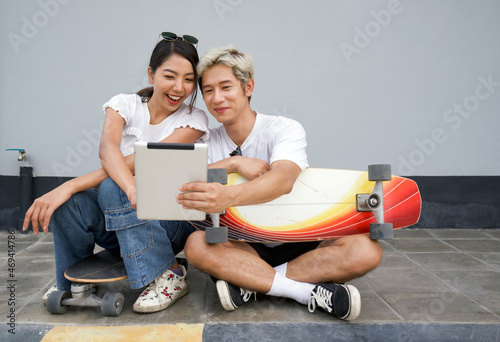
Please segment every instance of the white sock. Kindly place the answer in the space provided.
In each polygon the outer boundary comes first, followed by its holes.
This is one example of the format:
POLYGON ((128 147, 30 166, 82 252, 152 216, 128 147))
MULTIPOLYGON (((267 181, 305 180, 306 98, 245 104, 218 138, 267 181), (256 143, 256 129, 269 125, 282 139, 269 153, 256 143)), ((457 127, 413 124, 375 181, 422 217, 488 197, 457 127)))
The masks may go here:
POLYGON ((313 284, 298 282, 290 279, 277 272, 276 272, 271 289, 267 294, 271 296, 284 297, 296 300, 298 302, 304 305, 307 305, 312 291, 316 285, 313 284))
POLYGON ((288 264, 287 262, 278 266, 274 267, 274 270, 278 273, 284 276, 286 276, 287 264, 288 264))

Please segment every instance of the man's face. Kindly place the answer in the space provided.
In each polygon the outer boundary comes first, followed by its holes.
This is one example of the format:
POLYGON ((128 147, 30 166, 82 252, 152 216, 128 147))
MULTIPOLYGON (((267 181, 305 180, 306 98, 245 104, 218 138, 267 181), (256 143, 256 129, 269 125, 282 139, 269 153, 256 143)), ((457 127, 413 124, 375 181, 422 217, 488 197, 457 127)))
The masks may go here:
POLYGON ((245 86, 245 90, 242 89, 241 83, 234 74, 232 68, 221 64, 218 64, 211 67, 204 72, 202 76, 202 92, 207 108, 217 121, 224 124, 231 124, 235 122, 241 113, 250 108, 248 98, 251 94, 253 89, 251 82, 245 86))

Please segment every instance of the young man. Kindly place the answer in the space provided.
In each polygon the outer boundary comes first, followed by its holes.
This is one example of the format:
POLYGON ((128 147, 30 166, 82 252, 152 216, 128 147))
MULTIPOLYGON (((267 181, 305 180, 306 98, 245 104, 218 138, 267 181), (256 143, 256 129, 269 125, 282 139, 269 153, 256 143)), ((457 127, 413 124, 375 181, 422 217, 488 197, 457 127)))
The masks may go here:
MULTIPOLYGON (((247 183, 227 187, 217 183, 191 183, 183 185, 180 190, 185 192, 178 195, 178 202, 186 208, 196 209, 211 213, 220 212, 228 207, 262 203, 272 200, 291 191, 299 173, 307 167, 306 144, 305 132, 300 124, 288 118, 260 114, 250 108, 250 99, 254 88, 253 63, 250 57, 230 47, 214 49, 203 56, 198 66, 199 82, 207 108, 222 126, 210 131, 209 158, 210 167, 227 169, 229 173, 237 172, 249 179, 247 183)), ((221 303, 226 310, 235 310, 255 292, 290 298, 308 306, 311 312, 319 307, 341 319, 350 320, 359 317, 361 306, 360 294, 354 286, 340 284, 365 274, 378 266, 382 257, 380 244, 364 235, 346 237, 331 241, 279 244, 263 244, 232 241, 221 244, 206 244, 204 232, 199 231, 190 235, 185 247, 185 254, 192 265, 218 279, 216 286, 221 303)))

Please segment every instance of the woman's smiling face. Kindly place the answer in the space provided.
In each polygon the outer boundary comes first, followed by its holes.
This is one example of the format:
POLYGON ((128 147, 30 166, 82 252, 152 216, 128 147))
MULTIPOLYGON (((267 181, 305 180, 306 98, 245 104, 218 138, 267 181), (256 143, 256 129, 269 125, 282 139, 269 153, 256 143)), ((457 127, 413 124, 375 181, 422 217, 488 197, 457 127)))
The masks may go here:
POLYGON ((150 67, 148 69, 148 77, 153 86, 154 90, 151 100, 155 107, 160 108, 165 114, 169 115, 176 111, 180 106, 191 94, 196 86, 194 70, 190 62, 185 58, 177 54, 173 54, 153 73, 150 67))

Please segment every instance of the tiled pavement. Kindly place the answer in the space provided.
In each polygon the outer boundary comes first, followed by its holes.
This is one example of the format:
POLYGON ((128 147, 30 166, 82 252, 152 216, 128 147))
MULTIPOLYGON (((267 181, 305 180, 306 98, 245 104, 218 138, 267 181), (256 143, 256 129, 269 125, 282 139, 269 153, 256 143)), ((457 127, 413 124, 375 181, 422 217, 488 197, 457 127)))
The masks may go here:
POLYGON ((189 335, 193 340, 216 341, 251 340, 261 341, 328 340, 351 341, 356 340, 379 341, 500 341, 500 230, 403 229, 395 231, 394 240, 382 241, 384 257, 380 268, 352 282, 360 291, 362 298, 362 313, 358 320, 351 322, 342 322, 322 312, 309 313, 306 307, 290 300, 260 295, 232 313, 224 311, 219 303, 213 282, 208 276, 193 268, 189 268, 190 293, 170 308, 159 313, 143 315, 135 314, 131 307, 141 290, 130 290, 125 282, 108 285, 125 292, 124 312, 118 317, 103 317, 98 309, 73 307, 64 315, 49 314, 41 303, 42 293, 55 282, 52 235, 15 234, 15 254, 9 268, 9 232, 0 232, 0 260, 2 265, 0 295, 0 340, 24 341, 107 340, 132 340, 130 335, 140 340, 162 340, 171 333, 169 341, 186 340, 189 335), (15 334, 9 333, 9 324, 15 322, 15 334))

